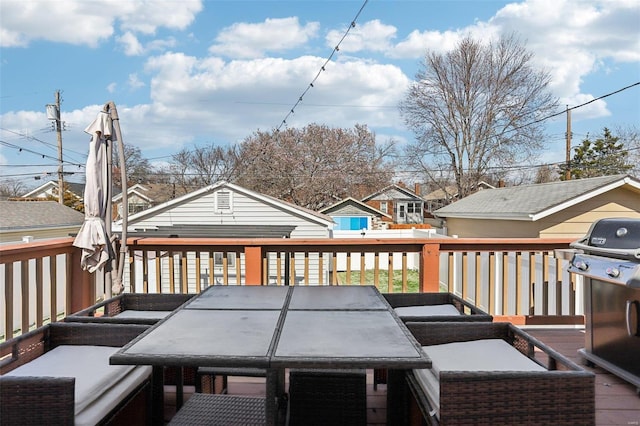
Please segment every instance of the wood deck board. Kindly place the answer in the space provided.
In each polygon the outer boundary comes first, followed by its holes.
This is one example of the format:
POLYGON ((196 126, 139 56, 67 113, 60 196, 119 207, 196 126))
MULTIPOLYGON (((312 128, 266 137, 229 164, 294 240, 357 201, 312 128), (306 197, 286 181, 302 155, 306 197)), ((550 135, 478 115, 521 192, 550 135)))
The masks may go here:
MULTIPOLYGON (((541 329, 527 328, 526 331, 571 360, 596 374, 595 386, 596 402, 596 426, 627 426, 640 425, 640 398, 637 394, 635 387, 628 383, 598 367, 585 366, 577 351, 584 346, 584 330, 573 328, 547 328, 541 329)), ((373 391, 373 384, 372 371, 368 371, 367 380, 367 425, 372 426, 386 425, 386 385, 379 385, 377 391, 373 391)), ((264 392, 264 379, 256 378, 229 378, 230 392, 255 395, 264 392)), ((166 398, 167 407, 166 418, 170 417, 175 411, 175 400, 170 390, 166 398)), ((186 389, 187 395, 190 389, 186 389)))

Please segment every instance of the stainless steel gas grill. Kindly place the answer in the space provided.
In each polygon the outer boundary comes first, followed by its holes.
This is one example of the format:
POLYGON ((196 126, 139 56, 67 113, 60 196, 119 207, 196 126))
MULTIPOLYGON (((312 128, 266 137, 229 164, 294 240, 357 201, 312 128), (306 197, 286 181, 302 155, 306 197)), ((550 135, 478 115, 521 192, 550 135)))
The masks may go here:
POLYGON ((631 383, 640 390, 640 219, 620 218, 607 218, 593 223, 587 235, 582 239, 570 244, 576 250, 569 264, 568 271, 584 277, 585 291, 585 348, 578 351, 588 362, 595 364, 631 383))

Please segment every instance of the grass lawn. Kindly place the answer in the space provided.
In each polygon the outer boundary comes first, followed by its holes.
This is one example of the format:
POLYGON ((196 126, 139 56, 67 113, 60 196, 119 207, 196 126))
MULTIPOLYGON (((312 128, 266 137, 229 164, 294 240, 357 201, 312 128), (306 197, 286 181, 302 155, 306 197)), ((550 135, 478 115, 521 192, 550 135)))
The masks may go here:
MULTIPOLYGON (((375 285, 381 293, 387 293, 389 292, 398 293, 404 292, 409 293, 414 293, 419 291, 419 271, 415 270, 407 270, 407 278, 406 289, 403 289, 402 284, 402 275, 399 271, 393 274, 393 287, 391 291, 389 290, 388 283, 388 271, 379 271, 378 280, 376 283, 373 269, 365 271, 364 283, 367 285, 375 285)), ((338 283, 341 285, 345 285, 349 283, 352 285, 359 285, 361 281, 361 276, 360 271, 352 271, 350 275, 350 281, 347 280, 346 272, 338 272, 338 283)))

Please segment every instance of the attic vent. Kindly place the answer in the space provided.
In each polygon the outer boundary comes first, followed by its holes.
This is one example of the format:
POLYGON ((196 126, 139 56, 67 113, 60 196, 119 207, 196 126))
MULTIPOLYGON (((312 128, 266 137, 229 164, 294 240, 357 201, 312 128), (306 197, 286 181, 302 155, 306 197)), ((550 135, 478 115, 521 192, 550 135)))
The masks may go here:
POLYGON ((218 212, 230 212, 232 209, 232 199, 231 195, 232 195, 230 191, 217 191, 215 198, 215 210, 218 212))

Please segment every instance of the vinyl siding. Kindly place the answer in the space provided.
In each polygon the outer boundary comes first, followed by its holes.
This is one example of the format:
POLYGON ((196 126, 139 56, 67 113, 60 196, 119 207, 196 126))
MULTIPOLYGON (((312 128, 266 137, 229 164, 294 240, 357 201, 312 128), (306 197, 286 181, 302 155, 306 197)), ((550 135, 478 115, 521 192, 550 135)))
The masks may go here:
POLYGON ((447 234, 462 237, 533 238, 580 238, 587 233, 592 223, 602 218, 613 217, 627 217, 640 218, 640 193, 621 187, 569 207, 557 213, 542 218, 534 222, 528 221, 499 220, 487 219, 467 219, 451 218, 447 219, 447 234))
MULTIPOLYGON (((259 199, 232 191, 231 211, 215 212, 215 192, 206 193, 158 212, 153 216, 131 223, 130 227, 170 226, 176 224, 249 225, 263 224, 296 226, 290 238, 330 238, 330 232, 327 226, 279 206, 266 203, 259 199)), ((208 279, 201 278, 201 284, 206 285, 221 281, 223 277, 221 267, 215 267, 212 275, 209 269, 209 261, 210 253, 201 252, 201 276, 208 279)), ((196 292, 195 252, 186 253, 188 261, 187 281, 189 285, 189 292, 196 292)), ((318 268, 318 254, 310 255, 309 278, 311 283, 319 283, 318 268)), ((165 257, 162 264, 162 292, 169 292, 169 268, 168 261, 165 257)), ((300 281, 304 272, 304 258, 301 253, 295 260, 296 282, 300 281)), ((269 256, 269 268, 270 282, 274 281, 277 275, 276 266, 276 254, 272 252, 269 256)), ((174 268, 175 282, 179 284, 181 271, 178 256, 174 256, 174 268)), ((149 281, 155 289, 155 264, 149 264, 149 281)), ((237 284, 236 268, 229 269, 229 284, 237 284)), ((327 282, 329 262, 325 259, 324 264, 323 283, 327 282)), ((245 274, 244 254, 240 257, 241 275, 245 274)), ((136 285, 141 288, 142 282, 141 273, 137 273, 136 285)), ((282 260, 281 276, 284 277, 284 260, 282 260)), ((137 266, 141 272, 141 260, 137 260, 137 266)), ((230 189, 222 187, 221 191, 230 191, 230 189)), ((130 281, 125 277, 125 284, 130 281)), ((241 276, 240 283, 245 281, 241 276)))

